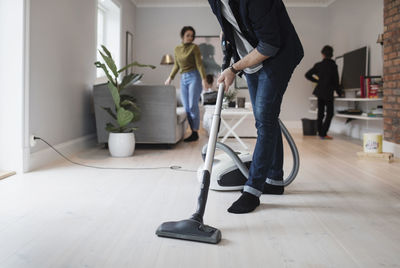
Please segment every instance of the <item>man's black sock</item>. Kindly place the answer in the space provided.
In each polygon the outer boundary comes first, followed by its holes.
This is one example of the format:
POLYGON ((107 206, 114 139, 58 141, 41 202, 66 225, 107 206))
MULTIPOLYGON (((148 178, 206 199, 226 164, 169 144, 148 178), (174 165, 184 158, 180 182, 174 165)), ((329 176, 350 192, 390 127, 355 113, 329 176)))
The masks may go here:
POLYGON ((264 186, 263 190, 263 194, 282 195, 284 192, 284 186, 277 186, 265 183, 264 186))
POLYGON ((228 208, 228 212, 238 214, 242 214, 252 212, 256 207, 260 205, 260 201, 258 197, 254 195, 247 192, 243 192, 240 198, 232 204, 230 208, 228 208))
POLYGON ((189 138, 184 139, 184 142, 189 142, 198 140, 199 138, 197 131, 193 131, 191 135, 192 136, 187 137, 189 138))
MULTIPOLYGON (((284 191, 284 186, 277 186, 265 183, 262 194, 282 195, 283 195, 284 191)), ((241 194, 242 193, 245 191, 241 190, 241 194)))

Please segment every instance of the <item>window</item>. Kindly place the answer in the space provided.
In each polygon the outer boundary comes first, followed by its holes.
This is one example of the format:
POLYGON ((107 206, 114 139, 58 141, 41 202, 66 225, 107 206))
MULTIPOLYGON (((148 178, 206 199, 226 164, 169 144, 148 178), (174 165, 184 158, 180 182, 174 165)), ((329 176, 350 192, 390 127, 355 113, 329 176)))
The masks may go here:
MULTIPOLYGON (((120 57, 121 53, 120 48, 121 16, 120 7, 112 0, 98 0, 97 13, 97 50, 100 49, 101 45, 105 45, 111 53, 116 63, 117 67, 121 67, 120 62, 121 64, 120 57)), ((103 70, 97 69, 97 77, 104 76, 103 70)), ((99 52, 97 52, 97 60, 102 60, 101 56, 99 52)))

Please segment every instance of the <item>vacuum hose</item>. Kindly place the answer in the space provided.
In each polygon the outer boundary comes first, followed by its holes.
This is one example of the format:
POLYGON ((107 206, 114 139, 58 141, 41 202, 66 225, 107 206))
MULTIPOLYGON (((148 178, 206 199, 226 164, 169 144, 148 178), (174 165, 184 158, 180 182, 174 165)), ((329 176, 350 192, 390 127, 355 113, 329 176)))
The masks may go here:
MULTIPOLYGON (((287 129, 280 119, 278 119, 282 131, 288 143, 292 153, 293 159, 293 166, 291 172, 288 177, 283 180, 274 180, 267 178, 266 183, 277 186, 287 186, 294 181, 298 173, 300 164, 300 160, 298 150, 296 145, 292 137, 287 129)), ((222 143, 218 142, 216 144, 216 148, 221 150, 225 152, 234 162, 243 175, 248 179, 249 175, 249 171, 245 165, 240 159, 236 153, 228 146, 222 143)), ((207 144, 202 147, 202 155, 204 161, 207 149, 207 144)))

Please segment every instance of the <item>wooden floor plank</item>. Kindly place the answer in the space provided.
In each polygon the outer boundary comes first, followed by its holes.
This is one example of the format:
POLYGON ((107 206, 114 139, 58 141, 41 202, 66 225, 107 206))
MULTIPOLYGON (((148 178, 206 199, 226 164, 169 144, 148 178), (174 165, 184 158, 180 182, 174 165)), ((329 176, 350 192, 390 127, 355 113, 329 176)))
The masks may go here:
POLYGON ((17 173, 14 171, 9 171, 1 170, 0 168, 0 180, 4 179, 11 176, 15 175, 17 173))
MULTIPOLYGON (((205 223, 220 229, 223 237, 220 244, 212 245, 157 237, 154 232, 161 222, 189 218, 195 210, 199 188, 196 171, 202 162, 200 151, 207 138, 203 132, 200 141, 193 143, 180 143, 170 149, 160 146, 137 146, 134 157, 122 159, 109 157, 107 150, 95 147, 74 157, 75 161, 97 166, 141 168, 145 167, 164 168, 148 170, 109 170, 91 169, 61 162, 31 173, 17 174, 13 180, 0 181, 0 267, 163 267, 400 267, 400 164, 397 160, 391 163, 358 159, 356 153, 362 149, 360 143, 338 136, 333 140, 321 140, 316 137, 303 137, 299 131, 292 131, 300 153, 301 165, 297 179, 287 188, 282 196, 262 195, 260 207, 253 213, 242 215, 229 214, 226 210, 241 194, 237 192, 220 192, 210 191, 205 216, 205 223), (171 165, 181 166, 184 171, 176 171, 169 169, 171 165)), ((289 174, 292 162, 287 144, 285 144, 285 173, 289 174)), ((255 139, 243 139, 251 150, 255 144, 255 139)), ((241 146, 230 138, 227 143, 238 150, 241 146)))

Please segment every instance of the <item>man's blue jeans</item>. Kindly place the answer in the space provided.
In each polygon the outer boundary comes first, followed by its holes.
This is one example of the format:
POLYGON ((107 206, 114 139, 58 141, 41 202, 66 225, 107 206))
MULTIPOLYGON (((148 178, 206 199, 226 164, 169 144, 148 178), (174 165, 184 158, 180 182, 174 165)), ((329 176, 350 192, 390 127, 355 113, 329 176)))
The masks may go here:
POLYGON ((259 197, 262 193, 265 182, 267 178, 278 180, 283 180, 283 147, 281 129, 278 121, 283 94, 286 90, 291 73, 279 72, 275 75, 269 75, 263 68, 253 74, 246 74, 247 81, 255 119, 257 131, 257 140, 249 172, 249 178, 244 188, 245 191, 259 197))
POLYGON ((181 74, 181 99, 186 112, 189 124, 192 131, 194 130, 196 131, 199 129, 200 121, 199 102, 202 89, 202 83, 200 75, 197 70, 194 70, 181 74))

